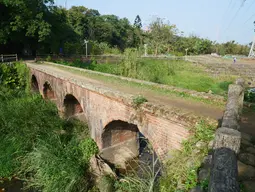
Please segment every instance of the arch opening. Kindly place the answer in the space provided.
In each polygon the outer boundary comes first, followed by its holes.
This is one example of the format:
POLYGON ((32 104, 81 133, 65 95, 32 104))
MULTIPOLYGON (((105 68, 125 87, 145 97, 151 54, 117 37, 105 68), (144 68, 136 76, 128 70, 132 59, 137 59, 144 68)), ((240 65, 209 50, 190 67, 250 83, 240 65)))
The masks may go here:
POLYGON ((119 121, 113 121, 106 126, 105 129, 105 130, 102 135, 103 148, 106 148, 112 146, 117 145, 130 139, 137 139, 139 131, 136 125, 127 123, 127 122, 122 121, 118 120, 119 121))
POLYGON ((121 168, 118 170, 124 173, 130 170, 136 170, 142 174, 143 174, 145 170, 149 171, 155 168, 158 176, 161 173, 157 170, 160 170, 160 161, 158 161, 158 157, 152 146, 147 138, 141 133, 136 125, 128 123, 123 121, 117 120, 118 121, 113 121, 106 126, 104 131, 102 134, 102 145, 101 156, 106 160, 111 163, 119 166, 121 168), (144 165, 148 165, 148 167, 144 167, 144 165))
POLYGON ((36 75, 32 75, 31 84, 31 88, 33 92, 39 92, 39 87, 37 79, 35 76, 36 75))
POLYGON ((80 103, 79 102, 73 95, 69 94, 65 96, 64 102, 65 112, 64 110, 65 116, 66 117, 70 117, 78 115, 83 113, 83 110, 80 103))
POLYGON ((55 94, 50 84, 48 83, 50 82, 45 82, 45 84, 43 86, 43 95, 45 99, 51 99, 49 100, 54 99, 55 99, 55 94))

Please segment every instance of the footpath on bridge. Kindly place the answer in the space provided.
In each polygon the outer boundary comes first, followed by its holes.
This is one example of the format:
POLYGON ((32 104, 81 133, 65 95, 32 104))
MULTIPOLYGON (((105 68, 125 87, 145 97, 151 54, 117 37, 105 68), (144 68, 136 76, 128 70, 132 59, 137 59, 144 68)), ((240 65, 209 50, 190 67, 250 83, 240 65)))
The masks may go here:
POLYGON ((141 95, 143 96, 150 102, 156 103, 161 105, 174 107, 188 111, 197 115, 211 118, 217 120, 221 119, 223 114, 223 110, 218 107, 208 104, 196 101, 188 100, 184 98, 171 95, 164 95, 148 89, 143 89, 127 84, 117 84, 119 83, 109 81, 109 82, 101 80, 95 77, 88 77, 79 73, 72 71, 67 68, 60 68, 55 65, 43 64, 38 64, 30 62, 26 62, 29 66, 34 67, 43 71, 48 71, 62 77, 69 79, 74 79, 78 81, 92 84, 95 87, 105 87, 110 89, 113 91, 117 91, 129 94, 136 96, 141 95))

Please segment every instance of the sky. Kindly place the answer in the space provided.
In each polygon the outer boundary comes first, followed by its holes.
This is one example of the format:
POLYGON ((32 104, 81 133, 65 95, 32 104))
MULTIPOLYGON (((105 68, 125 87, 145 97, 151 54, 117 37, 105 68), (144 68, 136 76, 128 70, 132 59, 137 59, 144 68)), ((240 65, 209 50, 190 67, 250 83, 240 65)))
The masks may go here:
POLYGON ((121 18, 125 17, 129 19, 132 24, 136 16, 139 15, 142 20, 144 28, 156 17, 164 18, 164 19, 172 24, 175 24, 180 31, 183 31, 185 36, 193 34, 197 35, 203 38, 208 38, 213 41, 224 42, 232 40, 242 44, 248 44, 253 40, 255 35, 254 31, 255 27, 253 23, 255 20, 255 0, 124 0, 55 0, 57 5, 65 6, 65 1, 68 9, 72 6, 85 6, 85 7, 98 10, 102 14, 114 14, 121 18))

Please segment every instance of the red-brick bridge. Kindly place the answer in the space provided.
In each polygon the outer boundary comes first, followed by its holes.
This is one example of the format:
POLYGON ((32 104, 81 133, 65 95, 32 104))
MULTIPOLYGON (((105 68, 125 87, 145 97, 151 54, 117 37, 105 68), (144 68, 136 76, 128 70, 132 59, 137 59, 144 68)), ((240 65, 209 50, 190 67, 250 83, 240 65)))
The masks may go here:
POLYGON ((44 98, 49 99, 55 102, 60 112, 67 117, 74 116, 87 122, 91 132, 91 136, 96 142, 104 158, 114 163, 121 164, 123 161, 137 156, 139 152, 138 133, 140 132, 149 140, 158 156, 162 158, 167 157, 169 151, 173 149, 179 149, 182 141, 189 136, 189 129, 197 120, 197 115, 196 117, 191 114, 170 106, 164 106, 149 102, 141 105, 140 107, 135 107, 132 103, 132 96, 106 87, 100 87, 96 86, 92 83, 77 77, 77 74, 73 74, 73 77, 67 76, 67 72, 60 74, 55 71, 47 70, 43 66, 29 63, 28 66, 30 69, 32 90, 39 91, 44 98))

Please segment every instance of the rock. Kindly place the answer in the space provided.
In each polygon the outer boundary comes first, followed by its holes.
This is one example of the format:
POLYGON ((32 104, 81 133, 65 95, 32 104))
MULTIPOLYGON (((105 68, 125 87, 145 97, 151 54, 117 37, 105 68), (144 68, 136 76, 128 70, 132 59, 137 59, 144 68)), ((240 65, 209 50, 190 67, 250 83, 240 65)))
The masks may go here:
POLYGON ((200 152, 200 150, 198 149, 194 149, 193 152, 193 154, 199 154, 200 152))
POLYGON ((107 176, 108 174, 108 176, 116 178, 116 175, 107 163, 104 162, 100 156, 95 155, 91 157, 90 162, 90 164, 91 174, 92 172, 95 178, 96 182, 99 182, 103 176, 107 176))
POLYGON ((187 167, 193 167, 195 163, 195 160, 193 158, 189 158, 191 159, 188 159, 186 163, 187 167))
POLYGON ((114 190, 114 181, 111 177, 107 176, 105 176, 101 178, 97 184, 97 186, 100 192, 113 192, 114 190))
POLYGON ((241 139, 241 143, 242 145, 251 146, 252 148, 253 144, 252 143, 245 139, 241 139))
POLYGON ((208 145, 206 143, 202 141, 198 141, 196 144, 196 147, 200 149, 206 147, 208 145))
POLYGON ((248 165, 255 166, 255 155, 248 153, 240 153, 238 157, 241 162, 248 165))
POLYGON ((211 149, 213 148, 214 144, 214 140, 210 141, 208 144, 208 148, 211 149))
POLYGON ((210 173, 209 169, 202 168, 199 172, 198 176, 198 180, 201 182, 207 179, 209 179, 209 175, 210 173))
POLYGON ((255 148, 253 147, 248 147, 246 150, 248 153, 255 154, 255 148))
POLYGON ((217 129, 215 136, 214 150, 222 148, 226 148, 230 149, 236 153, 238 153, 240 149, 241 139, 241 134, 239 131, 232 129, 224 127, 220 127, 222 128, 217 129))
POLYGON ((247 165, 243 163, 240 161, 238 161, 238 176, 241 181, 246 180, 252 178, 254 178, 255 176, 255 168, 249 165, 247 165))
POLYGON ((252 136, 248 134, 245 133, 241 133, 241 138, 250 142, 251 142, 252 138, 252 136))
POLYGON ((203 167, 206 168, 211 168, 212 162, 212 155, 209 155, 205 157, 203 161, 203 167))
POLYGON ((255 181, 244 181, 243 183, 245 190, 245 192, 254 192, 255 190, 255 181))
POLYGON ((190 190, 190 192, 203 192, 203 190, 200 186, 196 186, 196 187, 190 190))

